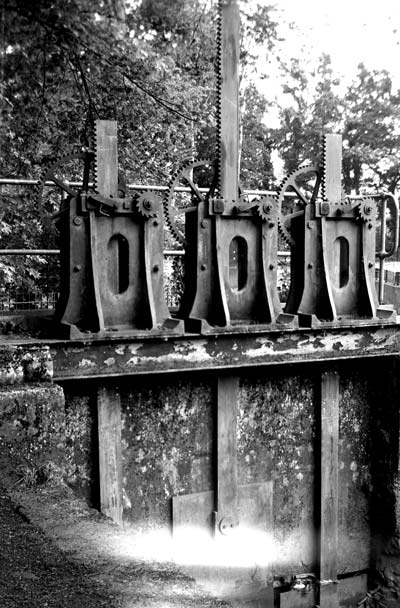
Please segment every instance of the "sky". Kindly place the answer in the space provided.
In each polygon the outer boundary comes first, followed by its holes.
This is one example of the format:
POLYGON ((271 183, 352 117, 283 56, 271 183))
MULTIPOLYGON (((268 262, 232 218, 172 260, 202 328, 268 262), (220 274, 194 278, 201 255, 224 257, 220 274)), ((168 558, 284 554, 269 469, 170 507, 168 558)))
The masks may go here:
POLYGON ((357 66, 362 60, 369 69, 386 69, 392 73, 395 85, 400 88, 400 0, 276 0, 277 18, 281 12, 285 21, 294 21, 301 32, 285 31, 286 42, 284 51, 289 55, 298 56, 303 46, 312 55, 320 55, 323 51, 331 55, 334 69, 347 80, 356 72, 357 66))

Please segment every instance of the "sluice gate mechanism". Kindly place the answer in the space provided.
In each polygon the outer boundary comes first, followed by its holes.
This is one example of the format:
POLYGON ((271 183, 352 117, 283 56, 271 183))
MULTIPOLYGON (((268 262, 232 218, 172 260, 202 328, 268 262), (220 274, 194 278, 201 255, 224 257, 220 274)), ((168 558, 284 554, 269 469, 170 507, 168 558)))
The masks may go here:
POLYGON ((185 285, 179 317, 184 319, 188 330, 202 333, 245 329, 251 325, 270 328, 294 327, 297 323, 295 317, 283 312, 277 289, 277 256, 278 230, 275 200, 270 197, 262 197, 259 201, 251 202, 240 192, 239 175, 239 39, 240 17, 237 2, 219 2, 217 100, 217 157, 215 161, 198 161, 190 162, 178 170, 171 180, 169 192, 166 202, 166 216, 174 234, 185 244, 185 285), (182 181, 189 185, 192 192, 192 205, 186 212, 185 236, 183 240, 176 227, 171 209, 174 205, 175 187, 182 181), (214 172, 206 194, 200 192, 193 180, 193 172, 203 165, 213 166, 214 172))
POLYGON ((43 180, 52 179, 68 194, 56 219, 60 237, 61 261, 61 293, 54 319, 54 332, 74 339, 89 334, 100 336, 141 332, 182 333, 184 324, 171 318, 164 295, 163 248, 164 225, 161 199, 153 192, 144 193, 134 192, 129 195, 118 180, 117 121, 96 120, 93 150, 88 150, 80 155, 85 165, 82 190, 75 190, 57 178, 55 172, 62 160, 47 170, 43 180), (93 188, 89 188, 89 170, 94 165, 95 183, 93 188))
POLYGON ((342 136, 329 134, 324 137, 322 163, 303 167, 291 174, 282 182, 278 198, 278 219, 280 232, 291 248, 291 286, 285 311, 298 315, 300 326, 308 327, 367 322, 392 323, 397 319, 393 306, 378 302, 375 286, 376 231, 379 216, 381 220, 380 230, 382 235, 386 234, 387 225, 386 210, 379 215, 377 205, 390 200, 394 225, 392 245, 388 251, 381 251, 381 260, 393 254, 398 247, 399 219, 398 201, 391 194, 385 193, 363 198, 352 198, 343 194, 341 177, 342 159, 342 136), (285 213, 285 195, 289 192, 294 194, 291 211, 285 213), (307 193, 307 181, 311 176, 313 180, 312 190, 307 193))

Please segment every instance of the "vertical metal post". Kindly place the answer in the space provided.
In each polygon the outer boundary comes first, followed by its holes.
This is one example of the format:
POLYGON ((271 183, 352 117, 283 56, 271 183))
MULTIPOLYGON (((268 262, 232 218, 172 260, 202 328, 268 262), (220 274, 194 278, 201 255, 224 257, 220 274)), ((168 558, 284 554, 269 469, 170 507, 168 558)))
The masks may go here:
POLYGON ((322 373, 321 384, 320 437, 320 539, 319 555, 320 571, 319 575, 320 581, 319 602, 320 608, 338 608, 337 573, 338 567, 337 562, 338 540, 338 445, 339 423, 339 375, 334 371, 322 373))
POLYGON ((120 397, 116 387, 103 387, 98 388, 97 397, 98 426, 99 460, 100 504, 101 512, 105 514, 118 524, 122 524, 122 465, 121 442, 121 410, 120 397))
POLYGON ((237 464, 237 408, 239 379, 235 376, 222 376, 218 378, 217 397, 216 465, 216 490, 215 494, 216 532, 226 534, 238 524, 238 487, 237 464))
POLYGON ((232 207, 237 198, 239 179, 239 63, 240 17, 237 0, 220 0, 220 12, 221 22, 219 58, 219 76, 220 80, 218 84, 219 102, 218 112, 220 121, 218 134, 220 195, 224 198, 227 212, 232 207))
POLYGON ((379 304, 384 304, 384 258, 386 250, 386 219, 387 201, 386 197, 382 200, 381 212, 381 230, 380 239, 379 272, 379 291, 378 298, 379 304))
POLYGON ((99 193, 106 197, 116 197, 118 194, 118 162, 117 139, 117 122, 109 120, 98 120, 96 123, 96 188, 99 193))

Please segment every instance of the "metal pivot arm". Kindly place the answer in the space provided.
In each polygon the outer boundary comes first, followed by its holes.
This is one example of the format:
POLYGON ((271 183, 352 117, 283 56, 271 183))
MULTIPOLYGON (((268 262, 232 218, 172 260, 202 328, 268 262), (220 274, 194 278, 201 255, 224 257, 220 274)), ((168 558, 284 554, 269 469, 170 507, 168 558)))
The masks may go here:
POLYGON ((380 241, 380 246, 376 254, 379 260, 379 291, 378 296, 379 300, 379 304, 384 304, 384 260, 394 254, 397 250, 399 243, 399 203, 392 193, 384 193, 382 196, 382 202, 380 210, 380 222, 381 226, 380 241), (386 247, 387 218, 387 205, 388 201, 392 212, 392 218, 394 221, 392 246, 387 250, 386 247))

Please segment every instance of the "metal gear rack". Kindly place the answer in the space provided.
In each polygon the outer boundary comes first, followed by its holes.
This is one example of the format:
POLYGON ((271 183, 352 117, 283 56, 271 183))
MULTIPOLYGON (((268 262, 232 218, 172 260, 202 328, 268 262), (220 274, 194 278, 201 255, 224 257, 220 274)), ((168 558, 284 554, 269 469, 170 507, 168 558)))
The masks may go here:
POLYGON ((267 196, 252 202, 241 195, 239 180, 239 38, 240 18, 237 2, 221 0, 218 5, 219 10, 217 44, 218 48, 217 101, 217 148, 215 161, 206 160, 190 161, 179 169, 171 181, 168 195, 165 201, 165 213, 167 222, 180 243, 185 245, 185 287, 179 317, 185 320, 186 330, 202 333, 246 330, 250 326, 267 329, 297 326, 295 315, 283 313, 277 290, 277 248, 278 240, 276 206, 275 200, 267 196), (189 185, 192 191, 191 204, 186 211, 185 237, 176 225, 173 212, 176 197, 175 188, 182 182, 189 185), (195 182, 195 171, 206 166, 213 167, 213 174, 207 194, 201 194, 195 182))

